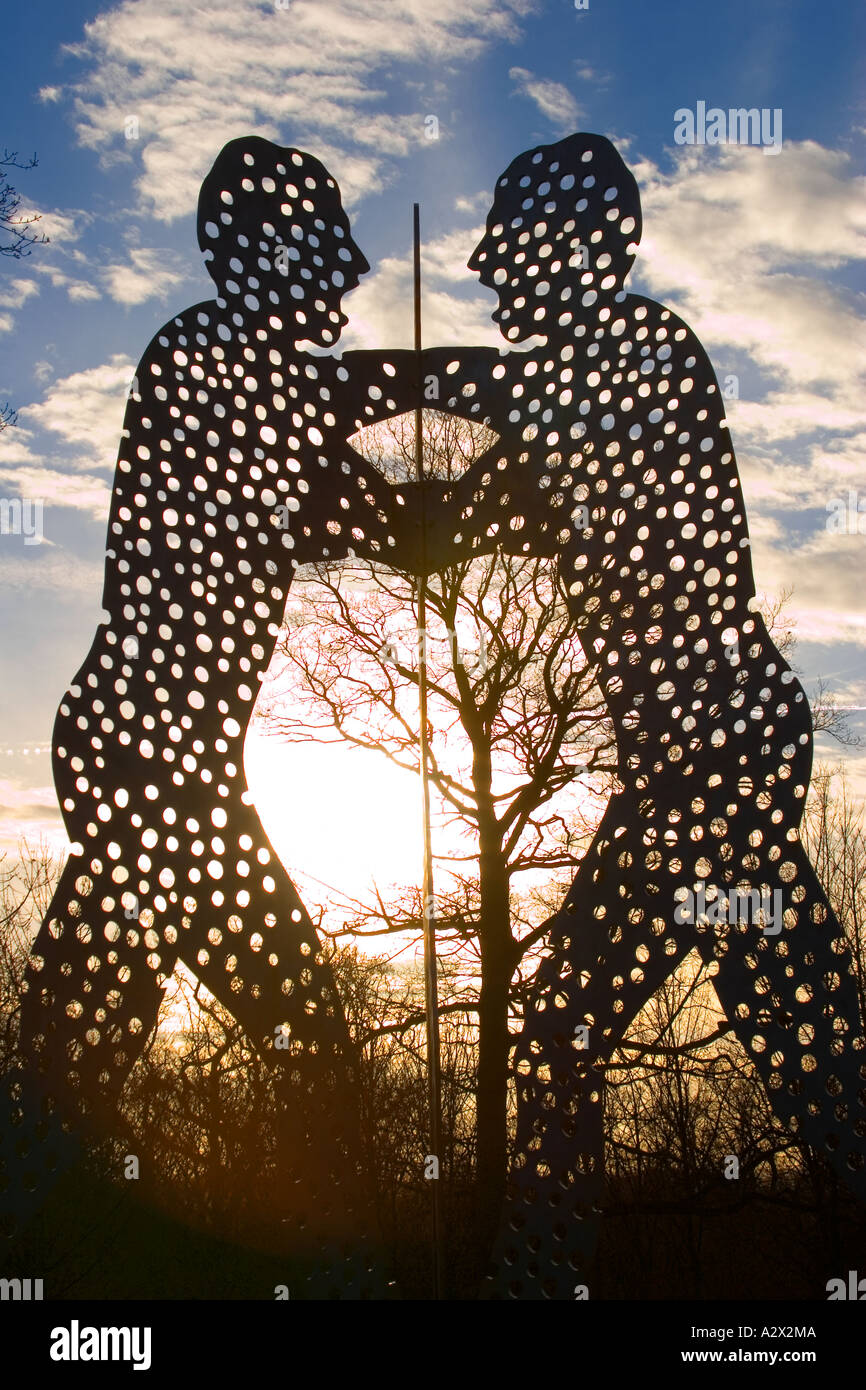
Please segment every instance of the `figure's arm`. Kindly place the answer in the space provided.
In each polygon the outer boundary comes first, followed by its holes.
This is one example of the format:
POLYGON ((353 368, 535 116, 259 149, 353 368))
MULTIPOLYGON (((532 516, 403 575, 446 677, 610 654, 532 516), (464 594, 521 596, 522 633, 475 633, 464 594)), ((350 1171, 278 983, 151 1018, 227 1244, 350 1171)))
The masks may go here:
POLYGON ((415 409, 420 395, 423 408, 489 422, 496 429, 495 421, 510 407, 513 378, 521 360, 521 354, 504 354, 489 346, 462 348, 445 347, 425 349, 422 354, 420 383, 418 378, 415 352, 408 350, 388 352, 366 350, 346 353, 336 364, 336 388, 343 399, 338 404, 341 418, 352 421, 351 433, 363 424, 369 424, 415 409))
MULTIPOLYGON (((420 394, 423 409, 484 424, 496 434, 495 442, 465 467, 465 472, 448 482, 433 476, 425 484, 429 553, 445 564, 464 554, 480 553, 489 542, 491 523, 497 532, 505 517, 502 510, 504 493, 521 494, 520 475, 524 470, 518 433, 509 418, 524 397, 525 354, 505 354, 488 347, 426 349, 422 355, 420 384, 414 352, 349 352, 335 362, 334 403, 339 438, 346 441, 359 429, 414 410, 420 394), (512 461, 506 473, 498 465, 503 456, 512 461)), ((354 474, 364 478, 365 489, 381 519, 388 515, 396 526, 401 545, 411 551, 420 521, 420 498, 410 476, 404 483, 386 483, 373 465, 363 462, 349 444, 341 444, 341 457, 354 474)))
MULTIPOLYGON (((427 366, 439 368, 448 390, 443 406, 452 413, 482 420, 496 435, 484 452, 476 456, 454 484, 446 515, 452 528, 459 527, 460 546, 469 553, 485 553, 494 543, 510 553, 524 553, 528 544, 534 554, 554 555, 562 539, 563 519, 570 515, 580 454, 592 447, 587 443, 594 421, 583 413, 583 402, 574 395, 551 350, 503 354, 484 348, 461 354, 444 348, 425 355, 427 366)), ((448 537, 436 538, 441 548, 447 547, 448 537)))
POLYGON ((422 399, 426 408, 479 421, 499 432, 511 406, 514 374, 519 355, 499 352, 496 348, 483 346, 465 348, 441 347, 426 349, 422 355, 422 399))
POLYGON ((397 351, 361 350, 349 352, 334 361, 334 411, 347 438, 361 428, 413 409, 417 398, 416 354, 406 349, 397 351))

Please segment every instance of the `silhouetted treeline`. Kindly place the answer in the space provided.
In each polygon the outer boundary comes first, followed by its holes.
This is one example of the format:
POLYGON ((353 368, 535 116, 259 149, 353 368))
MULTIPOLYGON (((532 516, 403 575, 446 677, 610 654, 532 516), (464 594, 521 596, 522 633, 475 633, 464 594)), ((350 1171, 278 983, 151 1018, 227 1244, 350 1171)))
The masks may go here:
MULTIPOLYGON (((601 1237, 590 1289, 590 1298, 824 1298, 827 1279, 862 1264, 866 1240, 866 1214, 818 1155, 778 1125, 746 1055, 725 1028, 706 967, 690 956, 634 1023, 605 1075, 606 1187, 601 1237)), ((306 1268, 280 1229, 281 1153, 273 1075, 223 1008, 188 974, 175 975, 154 1034, 127 1084, 115 1134, 94 1139, 87 1162, 63 1179, 32 1228, 4 1257, 2 1274, 46 1278, 46 1297, 187 1297, 272 1298, 278 1284, 302 1298, 306 1268)), ((362 1109, 381 1225, 403 1298, 429 1294, 429 1186, 424 1176, 427 1122, 422 979, 347 945, 330 949, 358 1054, 362 1109)), ((475 1235, 477 1021, 466 986, 466 964, 455 961, 442 987, 443 1132, 442 1177, 450 1297, 473 1298, 480 1252, 475 1235)), ((852 944, 861 990, 866 976, 866 839, 862 812, 844 786, 834 795, 828 772, 815 778, 806 818, 806 842, 852 944)), ((29 941, 47 903, 57 868, 43 850, 0 862, 0 1044, 4 1069, 14 1061, 18 990, 29 941)))

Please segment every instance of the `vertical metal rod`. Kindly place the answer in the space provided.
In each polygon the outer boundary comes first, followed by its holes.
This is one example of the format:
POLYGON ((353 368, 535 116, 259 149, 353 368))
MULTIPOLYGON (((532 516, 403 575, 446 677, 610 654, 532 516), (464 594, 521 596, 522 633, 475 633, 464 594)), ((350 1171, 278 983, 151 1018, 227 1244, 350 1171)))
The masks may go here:
MULTIPOLYGON (((414 289, 414 326, 417 384, 417 398, 415 410, 415 464, 420 496, 419 582, 418 587, 420 753, 423 810, 424 860, 423 880, 426 1024, 431 1154, 441 1166, 441 1093, 434 885, 430 808, 426 608, 427 564, 426 505, 423 446, 423 427, 420 242, 420 211, 417 202, 413 207, 414 289)), ((431 1199, 434 1296, 438 1301, 442 1296, 442 1226, 439 1176, 431 1179, 431 1199)))

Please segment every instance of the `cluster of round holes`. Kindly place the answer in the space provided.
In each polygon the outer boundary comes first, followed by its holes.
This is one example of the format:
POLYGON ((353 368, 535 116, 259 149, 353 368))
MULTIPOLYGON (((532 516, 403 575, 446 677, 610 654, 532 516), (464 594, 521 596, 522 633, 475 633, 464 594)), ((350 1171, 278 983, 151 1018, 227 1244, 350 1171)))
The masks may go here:
POLYGON ((506 357, 485 349, 427 352, 423 371, 449 383, 441 408, 465 415, 469 398, 500 437, 450 488, 435 519, 435 564, 493 549, 556 556, 617 732, 619 785, 562 912, 555 919, 517 1043, 518 1136, 492 1286, 502 1297, 572 1297, 576 1269, 584 1268, 594 1248, 592 1212, 602 1193, 602 1113, 599 1071, 644 1003, 693 947, 718 967, 713 982, 733 1030, 756 1064, 777 1114, 834 1160, 858 1191, 866 1184, 865 1058, 850 951, 797 836, 811 769, 811 719, 804 691, 774 646, 756 607, 747 528, 736 462, 712 365, 692 331, 671 311, 623 288, 642 227, 637 185, 610 141, 583 133, 519 156, 499 179, 485 234, 469 263, 500 298, 495 317, 506 339, 530 348, 506 357), (681 912, 688 895, 708 911, 681 912), (586 1025, 589 1047, 574 1045, 586 1025), (713 904, 743 903, 734 914, 713 904))
MULTIPOLYGON (((510 357, 484 349, 428 351, 423 368, 439 410, 482 421, 496 436, 486 454, 426 494, 430 568, 495 549, 557 557, 618 734, 619 786, 549 939, 515 1053, 519 1129, 497 1255, 495 1286, 504 1297, 567 1297, 590 1256, 602 1179, 601 1068, 646 1000, 693 947, 717 967, 713 982, 733 1028, 764 1080, 776 1111, 858 1183, 864 1183, 863 1044, 849 950, 797 836, 811 768, 811 722, 804 694, 756 614, 745 513, 722 402, 709 360, 690 329, 665 307, 624 291, 641 228, 638 186, 609 141, 581 134, 519 156, 499 180, 485 235, 470 263, 501 298, 496 317, 508 343, 543 340, 510 357), (684 896, 710 884, 709 897, 768 892, 780 929, 681 909, 684 896)), ((338 302, 365 268, 328 173, 311 157, 251 138, 227 145, 202 190, 198 233, 220 296, 167 324, 142 362, 128 411, 111 512, 104 625, 60 710, 55 743, 56 778, 70 835, 77 845, 30 960, 22 1020, 24 1048, 87 1108, 115 1095, 154 1022, 162 982, 182 957, 264 1048, 280 1030, 287 1073, 305 1094, 321 1187, 352 1168, 358 1150, 344 1020, 312 926, 249 804, 242 772, 243 736, 273 645, 294 566, 354 553, 405 560, 417 542, 417 495, 409 483, 392 486, 346 444, 353 431, 412 408, 418 385, 411 353, 309 356, 298 343, 333 344, 343 321, 338 302)))
MULTIPOLYGON (((313 1230, 319 1215, 334 1229, 341 1209, 346 1237, 368 1222, 354 1177, 361 1169, 357 1092, 344 1014, 311 920, 272 850, 249 798, 243 767, 244 735, 279 632, 289 585, 298 565, 360 553, 382 556, 395 546, 390 518, 401 509, 395 489, 344 442, 358 427, 397 408, 387 391, 395 370, 382 356, 366 360, 363 392, 336 358, 312 354, 303 344, 331 345, 346 321, 339 303, 369 266, 353 240, 336 183, 316 158, 250 137, 227 144, 201 188, 198 237, 219 296, 179 314, 155 337, 138 367, 127 409, 109 519, 103 625, 59 709, 54 742, 55 779, 73 851, 29 961, 23 1005, 22 1050, 68 1109, 108 1125, 120 1088, 155 1023, 165 983, 180 959, 230 1011, 278 1070, 306 1150, 286 1179, 310 1206, 299 1214, 313 1230)), ((334 1280, 370 1288, 357 1240, 353 1261, 334 1280)))

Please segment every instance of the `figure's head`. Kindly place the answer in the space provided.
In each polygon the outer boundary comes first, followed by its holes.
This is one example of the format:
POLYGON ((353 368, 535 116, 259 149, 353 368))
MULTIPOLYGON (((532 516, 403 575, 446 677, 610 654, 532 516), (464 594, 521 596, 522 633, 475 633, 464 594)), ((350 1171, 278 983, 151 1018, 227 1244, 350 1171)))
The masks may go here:
POLYGON ((340 311, 341 296, 356 286, 370 266, 351 237, 349 221, 343 209, 337 183, 320 162, 308 154, 253 136, 230 141, 221 151, 201 187, 198 208, 198 242, 222 298, 246 315, 278 316, 295 341, 309 340, 326 346, 336 341, 347 318, 340 311))
POLYGON ((498 291, 500 304, 493 316, 505 337, 516 343, 535 334, 567 333, 571 326, 594 315, 621 292, 641 235, 640 197, 636 181, 611 142, 600 135, 577 133, 551 145, 538 147, 517 156, 498 181, 485 233, 469 260, 469 268, 478 272, 482 283, 498 291))

